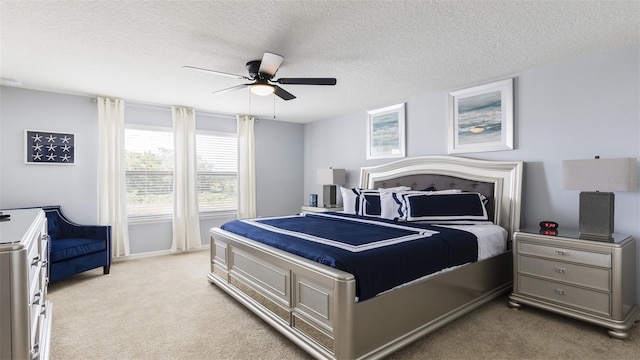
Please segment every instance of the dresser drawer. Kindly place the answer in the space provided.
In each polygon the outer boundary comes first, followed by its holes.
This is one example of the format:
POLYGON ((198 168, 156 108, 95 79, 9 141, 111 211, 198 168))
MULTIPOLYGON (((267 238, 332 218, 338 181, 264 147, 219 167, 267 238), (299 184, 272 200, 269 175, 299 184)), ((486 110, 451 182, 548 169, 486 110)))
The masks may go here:
POLYGON ((519 292, 525 294, 588 311, 608 316, 611 316, 610 294, 578 287, 530 277, 523 275, 519 275, 518 280, 519 292))
POLYGON ((518 259, 519 272, 571 283, 605 291, 611 291, 611 274, 609 269, 597 268, 551 260, 520 255, 518 259))
POLYGON ((519 243, 518 253, 544 257, 565 261, 569 261, 583 264, 603 267, 607 268, 611 268, 611 256, 610 254, 585 251, 567 248, 543 245, 524 242, 519 243))

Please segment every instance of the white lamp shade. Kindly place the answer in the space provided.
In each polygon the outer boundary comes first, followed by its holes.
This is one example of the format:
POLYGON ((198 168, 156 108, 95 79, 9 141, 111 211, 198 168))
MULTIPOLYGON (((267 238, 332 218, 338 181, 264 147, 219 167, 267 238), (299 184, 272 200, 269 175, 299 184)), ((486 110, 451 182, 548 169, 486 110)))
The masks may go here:
POLYGON ((607 192, 622 191, 629 191, 634 190, 638 182, 638 176, 636 170, 636 158, 613 158, 611 159, 596 159, 574 160, 566 160, 562 161, 563 182, 563 189, 568 190, 603 191, 607 192))
POLYGON ((322 185, 333 184, 339 185, 344 184, 346 180, 345 169, 336 169, 331 168, 327 169, 317 169, 317 183, 322 185))

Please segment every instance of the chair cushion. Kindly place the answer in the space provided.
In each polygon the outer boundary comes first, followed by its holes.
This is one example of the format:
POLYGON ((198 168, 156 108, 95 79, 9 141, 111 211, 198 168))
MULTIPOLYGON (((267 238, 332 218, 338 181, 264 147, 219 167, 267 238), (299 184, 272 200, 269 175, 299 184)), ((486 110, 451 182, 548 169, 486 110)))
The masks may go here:
POLYGON ((50 262, 55 262, 75 257, 106 250, 106 243, 104 240, 100 240, 81 238, 71 238, 67 239, 57 239, 51 242, 50 262))

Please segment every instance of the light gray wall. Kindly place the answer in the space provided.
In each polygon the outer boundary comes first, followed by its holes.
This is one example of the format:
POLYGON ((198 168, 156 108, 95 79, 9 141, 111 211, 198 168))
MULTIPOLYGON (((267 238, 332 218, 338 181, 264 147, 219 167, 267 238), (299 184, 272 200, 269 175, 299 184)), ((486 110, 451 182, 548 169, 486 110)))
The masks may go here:
MULTIPOLYGON (((578 191, 561 190, 561 160, 590 158, 599 154, 602 158, 619 157, 640 157, 640 48, 636 46, 541 67, 504 77, 515 77, 514 101, 515 111, 515 150, 459 155, 468 157, 497 160, 525 160, 525 179, 523 199, 523 226, 536 226, 542 220, 555 220, 564 228, 578 227, 578 191)), ((347 186, 358 186, 360 167, 379 164, 390 160, 366 160, 366 111, 361 112, 307 124, 305 128, 305 170, 303 202, 308 193, 320 193, 322 186, 315 183, 315 169, 329 166, 347 169, 347 186)), ((447 89, 442 91, 420 95, 406 99, 407 156, 447 154, 447 106, 448 92, 458 89, 447 89)), ((640 188, 632 192, 616 192, 615 227, 617 232, 631 234, 640 242, 640 188)), ((640 281, 640 256, 637 276, 640 281)), ((487 79, 488 82, 500 79, 487 79)), ((391 104, 379 104, 383 107, 391 104)))
POLYGON ((266 120, 259 120, 255 126, 256 166, 257 178, 257 216, 284 215, 298 213, 302 204, 299 199, 303 191, 304 136, 303 138, 304 128, 303 124, 297 124, 266 120))
POLYGON ((54 205, 59 204, 70 218, 79 223, 95 223, 97 218, 97 186, 98 130, 97 121, 98 111, 95 103, 91 103, 88 97, 84 97, 0 86, 0 185, 0 208, 54 205), (76 161, 75 165, 24 164, 24 129, 53 131, 75 133, 76 137, 75 149, 76 161))
MULTIPOLYGON (((92 224, 97 223, 97 198, 98 116, 97 107, 88 97, 0 86, 0 208, 26 207, 59 204, 67 215, 77 223, 92 224), (28 165, 24 163, 24 129, 44 130, 75 133, 77 162, 74 166, 46 165, 28 165)), ((258 214, 263 216, 300 212, 303 177, 303 125, 261 119, 255 126, 256 153, 257 199, 258 214)), ((158 221, 146 223, 131 223, 129 228, 131 254, 138 254, 169 250, 171 243, 171 221, 158 221)), ((126 123, 172 127, 170 107, 127 103, 125 110, 126 123)), ((197 129, 232 132, 236 131, 235 117, 218 115, 196 110, 197 129)), ((208 232, 211 227, 218 226, 234 217, 201 218, 202 244, 209 244, 208 232)))

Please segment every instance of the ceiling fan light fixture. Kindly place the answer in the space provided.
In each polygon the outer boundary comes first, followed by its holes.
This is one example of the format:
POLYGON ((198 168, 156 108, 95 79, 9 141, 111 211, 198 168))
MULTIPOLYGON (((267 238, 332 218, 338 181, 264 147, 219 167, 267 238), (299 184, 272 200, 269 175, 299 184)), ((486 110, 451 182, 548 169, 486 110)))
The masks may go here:
POLYGON ((261 96, 266 96, 270 95, 274 93, 275 89, 272 85, 264 84, 255 84, 250 86, 250 90, 255 94, 261 96))

